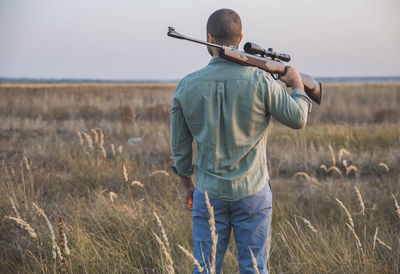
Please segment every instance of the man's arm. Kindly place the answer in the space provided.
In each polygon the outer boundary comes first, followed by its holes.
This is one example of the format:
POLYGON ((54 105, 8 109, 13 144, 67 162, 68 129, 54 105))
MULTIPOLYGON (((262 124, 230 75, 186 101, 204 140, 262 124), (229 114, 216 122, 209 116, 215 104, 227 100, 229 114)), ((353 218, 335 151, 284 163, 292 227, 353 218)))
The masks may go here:
POLYGON ((279 79, 288 86, 292 87, 292 96, 283 90, 283 88, 274 81, 270 82, 270 88, 266 102, 267 111, 277 120, 281 123, 295 129, 300 129, 305 127, 307 120, 308 113, 311 107, 311 101, 304 91, 304 89, 299 72, 293 67, 288 67, 287 73, 279 79))
POLYGON ((192 146, 193 138, 191 133, 188 127, 185 119, 183 113, 179 100, 174 96, 172 108, 171 113, 171 150, 174 162, 174 166, 172 168, 175 173, 180 176, 180 180, 184 188, 185 203, 186 203, 188 209, 192 211, 192 198, 194 187, 191 177, 193 172, 192 155, 192 146))

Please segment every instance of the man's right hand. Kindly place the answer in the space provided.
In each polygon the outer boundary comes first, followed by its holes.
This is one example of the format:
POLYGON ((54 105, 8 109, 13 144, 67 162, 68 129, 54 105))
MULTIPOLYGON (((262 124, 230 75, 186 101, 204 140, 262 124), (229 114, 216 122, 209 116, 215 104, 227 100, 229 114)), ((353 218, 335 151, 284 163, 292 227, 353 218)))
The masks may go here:
POLYGON ((286 84, 286 86, 290 87, 293 89, 299 89, 304 90, 304 86, 302 82, 300 74, 295 67, 287 66, 286 69, 286 73, 280 77, 280 80, 286 84))

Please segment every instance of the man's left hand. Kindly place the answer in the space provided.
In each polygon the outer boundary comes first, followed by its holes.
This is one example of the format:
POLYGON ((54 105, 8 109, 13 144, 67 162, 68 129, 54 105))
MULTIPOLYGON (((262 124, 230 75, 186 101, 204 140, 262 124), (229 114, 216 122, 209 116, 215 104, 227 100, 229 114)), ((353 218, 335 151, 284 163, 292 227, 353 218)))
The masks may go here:
POLYGON ((184 192, 186 208, 191 211, 192 211, 193 203, 193 197, 194 187, 191 177, 180 176, 180 179, 184 188, 184 192))

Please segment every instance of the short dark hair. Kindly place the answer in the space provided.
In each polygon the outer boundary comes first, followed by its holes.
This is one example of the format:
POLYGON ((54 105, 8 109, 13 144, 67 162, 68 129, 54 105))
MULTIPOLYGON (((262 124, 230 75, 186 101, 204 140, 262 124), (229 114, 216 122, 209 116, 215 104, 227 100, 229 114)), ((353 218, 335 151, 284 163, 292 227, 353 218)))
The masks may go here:
POLYGON ((212 35, 216 41, 217 44, 226 45, 237 45, 239 40, 242 33, 242 25, 241 20, 238 14, 234 11, 230 9, 219 9, 210 15, 208 19, 206 28, 208 33, 212 35))

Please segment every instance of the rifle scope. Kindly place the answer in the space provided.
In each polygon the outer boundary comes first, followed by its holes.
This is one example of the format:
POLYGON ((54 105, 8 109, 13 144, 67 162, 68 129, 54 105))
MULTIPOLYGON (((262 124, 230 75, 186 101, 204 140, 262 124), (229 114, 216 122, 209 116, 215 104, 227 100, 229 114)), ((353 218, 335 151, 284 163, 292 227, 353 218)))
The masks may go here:
POLYGON ((263 57, 269 57, 274 60, 277 59, 285 62, 289 62, 291 58, 290 55, 281 53, 274 52, 272 48, 268 48, 268 50, 262 48, 256 44, 255 43, 247 42, 244 46, 244 50, 246 53, 253 54, 258 54, 262 56, 263 57))

